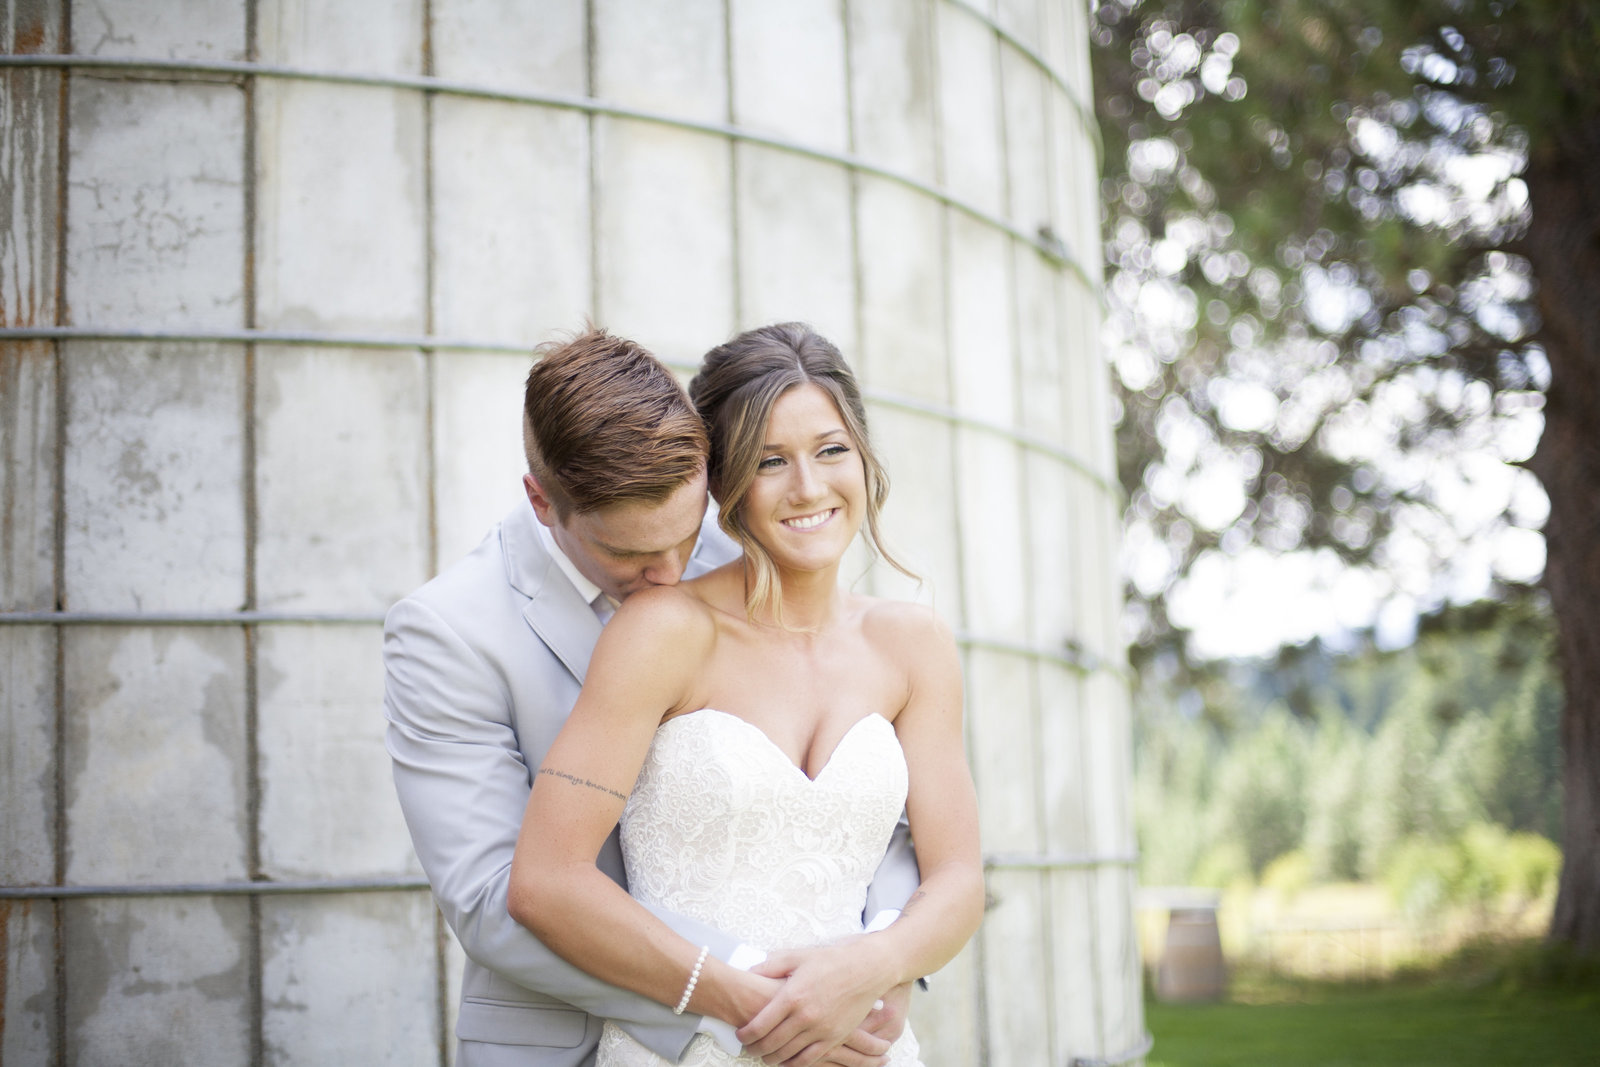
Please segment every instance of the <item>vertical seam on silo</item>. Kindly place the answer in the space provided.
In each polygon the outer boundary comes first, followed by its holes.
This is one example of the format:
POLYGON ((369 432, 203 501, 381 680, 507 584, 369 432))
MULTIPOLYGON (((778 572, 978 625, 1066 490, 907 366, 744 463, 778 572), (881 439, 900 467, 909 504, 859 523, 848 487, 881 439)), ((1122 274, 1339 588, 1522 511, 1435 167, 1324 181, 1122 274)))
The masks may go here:
MULTIPOLYGON (((260 846, 261 802, 259 730, 259 687, 257 633, 254 625, 243 626, 247 877, 253 881, 264 880, 260 846)), ((242 488, 244 516, 244 597, 247 611, 258 607, 256 561, 259 526, 257 484, 256 369, 256 345, 247 342, 243 349, 243 377, 242 488)), ((258 193, 257 178, 258 145, 257 78, 252 75, 244 78, 243 241, 244 320, 247 330, 258 326, 256 254, 258 193)), ((265 1061, 262 908, 259 896, 247 896, 247 972, 250 1063, 258 1065, 265 1061)), ((259 62, 258 0, 246 0, 244 11, 246 60, 259 62)))
MULTIPOLYGON (((1000 208, 1003 217, 1015 221, 1017 210, 1011 172, 1012 163, 1003 39, 997 27, 990 31, 994 92, 994 124, 998 143, 1000 208)), ((1010 418, 1014 427, 1022 427, 1022 322, 1020 278, 1016 243, 1002 235, 1006 247, 1002 265, 1009 295, 1006 326, 1010 336, 1010 368, 1013 386, 1010 418)), ((1034 851, 1043 853, 1044 816, 1042 798, 1044 787, 1037 661, 1024 665, 1026 685, 1031 696, 1029 722, 1029 756, 1033 764, 1035 833, 1034 851)), ((1014 517, 1018 524, 1025 569, 1031 559, 1033 540, 1028 522, 1027 492, 1028 476, 1023 451, 1012 443, 1008 449, 1018 477, 1014 517)), ((1049 969, 1053 946, 1047 900, 1043 892, 1044 872, 1017 871, 1007 876, 1018 878, 1034 877, 1040 910, 1039 921, 1044 948, 1043 989, 1047 1029, 1046 1048, 1052 1047, 1049 1037, 1049 969)), ((1034 642, 1032 583, 1024 577, 1022 590, 1023 631, 1034 642)))
MULTIPOLYGON (((732 317, 729 333, 736 332, 744 327, 743 270, 743 255, 740 213, 739 157, 740 145, 736 138, 724 138, 728 155, 730 262, 732 317)), ((733 0, 723 0, 723 28, 724 76, 726 100, 726 121, 729 126, 737 128, 734 64, 736 55, 733 40, 733 0)))
MULTIPOLYGON (((261 868, 259 839, 261 786, 259 770, 258 711, 257 628, 248 624, 242 627, 245 701, 246 823, 248 878, 253 881, 265 881, 261 868)), ((246 944, 250 1062, 256 1066, 264 1062, 264 996, 261 898, 253 893, 246 898, 248 921, 246 944)))
MULTIPOLYGON (((1099 847, 1096 832, 1097 785, 1105 784, 1096 773, 1096 761, 1089 758, 1090 715, 1094 713, 1093 695, 1090 690, 1093 678, 1081 676, 1074 680, 1079 695, 1077 722, 1079 742, 1081 776, 1087 787, 1082 792, 1084 805, 1083 826, 1085 839, 1093 850, 1099 847)), ((1101 931, 1099 899, 1105 869, 1096 867, 1085 871, 1086 895, 1085 902, 1088 924, 1089 963, 1097 975, 1101 964, 1101 931)), ((1108 1048, 1105 1013, 1106 1005, 1102 981, 1090 982, 1090 993, 1093 1004, 1094 1036, 1096 1055, 1104 1055, 1108 1048)), ((1076 527, 1079 534, 1085 533, 1084 523, 1081 518, 1076 527)), ((1085 595, 1088 585, 1083 582, 1079 596, 1085 595)))
POLYGON ((450 1043, 449 1010, 449 961, 447 928, 442 912, 431 893, 427 897, 432 917, 434 934, 436 967, 435 975, 436 1023, 438 1027, 438 1045, 439 1067, 448 1067, 450 1043))
MULTIPOLYGON (((434 156, 435 93, 422 92, 423 153, 424 335, 433 337, 436 330, 436 266, 434 156)), ((437 443, 435 404, 438 351, 426 347, 422 352, 425 411, 424 442, 424 508, 427 519, 427 573, 431 577, 438 572, 437 443)), ((448 964, 442 914, 430 894, 429 903, 434 935, 434 1007, 439 1067, 448 1067, 448 964)), ((435 76, 432 0, 421 0, 421 42, 423 75, 435 76)))
MULTIPOLYGON (((1043 663, 1031 658, 1024 666, 1031 694, 1032 763, 1035 788, 1033 799, 1036 822, 1035 850, 1041 854, 1048 853, 1047 768, 1051 765, 1045 754, 1043 663)), ((1007 244, 1006 268, 1011 282, 1012 369, 1014 385, 1012 416, 1015 427, 1028 431, 1023 395, 1028 386, 1025 375, 1023 294, 1020 259, 1029 250, 1019 242, 1003 237, 1007 244)), ((1045 1049, 1054 1050, 1057 1044, 1055 1001, 1055 963, 1057 955, 1052 892, 1053 874, 1048 868, 1033 873, 1039 904, 1039 922, 1044 949, 1041 972, 1041 995, 1045 1008, 1045 1049)), ((1009 122, 1005 53, 1006 41, 997 28, 993 33, 997 95, 998 128, 1001 144, 1002 195, 1006 216, 1016 222, 1019 212, 1013 180, 1013 140, 1009 122)), ((1017 515, 1021 528, 1025 566, 1033 565, 1039 548, 1034 535, 1034 494, 1029 491, 1033 475, 1027 451, 1013 444, 1019 479, 1017 515)), ((1025 574, 1023 586, 1025 632, 1032 646, 1039 647, 1042 637, 1036 627, 1038 588, 1025 574)), ((1037 22, 1033 28, 1035 39, 1041 31, 1037 22)))
POLYGON ((1006 104, 1006 89, 1005 66, 1003 56, 1003 40, 997 27, 991 30, 995 93, 995 117, 1000 163, 1000 192, 1003 217, 1014 222, 1017 210, 1014 202, 1010 166, 1010 142, 1006 104))
MULTIPOLYGON (((1106 876, 1105 868, 1094 868, 1087 874, 1091 889, 1088 901, 1090 944, 1093 965, 1098 975, 1101 964, 1101 922, 1100 905, 1101 883, 1106 876)), ((1092 982, 1097 1049, 1104 1055, 1108 1052, 1107 1000, 1103 981, 1092 982)), ((1075 85, 1068 94, 1077 111, 1077 120, 1074 124, 1081 136, 1088 135, 1099 144, 1098 131, 1091 131, 1094 114, 1092 100, 1087 103, 1079 97, 1075 85)), ((1078 54, 1084 63, 1088 62, 1088 9, 1086 4, 1072 16, 1072 29, 1076 30, 1075 39, 1082 44, 1078 54)), ((1077 683, 1084 697, 1080 705, 1080 733, 1086 730, 1090 712, 1093 678, 1081 677, 1077 683)), ((1093 809, 1099 805, 1097 790, 1091 789, 1085 792, 1086 830, 1093 832, 1094 824, 1093 809)), ((1093 195, 1097 188, 1092 183, 1088 190, 1077 189, 1078 196, 1093 195)), ((1090 359, 1097 359, 1098 345, 1093 345, 1084 355, 1090 359)), ((1091 762, 1086 760, 1083 765, 1087 776, 1091 762)), ((1098 254, 1100 243, 1096 240, 1094 246, 1098 254)), ((1110 484, 1115 485, 1115 468, 1110 484)), ((1100 793, 1107 784, 1102 780, 1100 793)), ((1101 844, 1095 840, 1094 848, 1101 844)))
MULTIPOLYGON (((852 288, 852 317, 855 336, 854 356, 858 381, 867 379, 867 355, 865 348, 864 266, 862 256, 860 228, 860 208, 861 174, 856 168, 846 167, 845 171, 848 183, 848 221, 850 232, 850 245, 852 288)), ((852 156, 858 153, 855 117, 855 92, 851 21, 851 0, 839 0, 841 31, 847 149, 852 156)))
MULTIPOLYGON (((1071 681, 1077 696, 1075 713, 1080 780, 1088 784, 1093 771, 1087 745, 1088 723, 1092 705, 1091 677, 1079 676, 1071 681)), ((1089 965, 1097 975, 1101 960, 1099 893, 1105 869, 1096 867, 1084 872, 1085 907, 1088 923, 1089 965)), ((1106 1001, 1102 981, 1089 982, 1093 1012, 1095 1050, 1101 1055, 1107 1051, 1106 1001)), ((1095 789, 1087 788, 1082 791, 1084 805, 1082 822, 1085 839, 1089 841, 1094 832, 1094 809, 1097 803, 1095 789)), ((1061 88, 1073 114, 1073 129, 1083 135, 1087 119, 1082 104, 1066 85, 1063 77, 1061 88)), ((1051 136, 1047 153, 1047 163, 1051 166, 1052 182, 1065 179, 1067 159, 1056 157, 1057 137, 1051 136), (1058 178, 1053 170, 1060 166, 1062 173, 1058 178)), ((1057 330, 1059 339, 1065 344, 1066 308, 1060 306, 1057 330)), ((1055 95, 1046 93, 1047 120, 1055 112, 1055 95)), ((1071 300, 1069 288, 1057 288, 1056 301, 1071 300)), ((1075 591, 1080 603, 1087 592, 1086 584, 1078 580, 1075 591)), ((1083 619, 1074 607, 1075 628, 1082 632, 1083 619)), ((1064 29, 1070 38, 1073 27, 1082 25, 1076 17, 1064 29)), ((1053 220, 1064 229, 1073 229, 1064 218, 1053 220)), ((1085 359, 1094 359, 1094 349, 1084 352, 1085 359)), ((1084 531, 1081 518, 1074 528, 1077 533, 1084 531)), ((1063 151, 1068 147, 1064 142, 1058 142, 1063 151)), ((1051 206, 1057 202, 1052 195, 1051 206)))
MULTIPOLYGON (((65 564, 65 502, 67 386, 67 364, 64 340, 54 344, 55 397, 52 515, 53 519, 53 597, 57 611, 66 609, 65 564)), ((67 262, 69 147, 71 70, 61 70, 57 87, 57 127, 55 259, 55 323, 65 326, 69 309, 66 290, 67 262)), ((55 626, 53 772, 54 879, 57 885, 65 883, 67 844, 66 789, 66 687, 65 634, 62 627, 55 626)), ((68 983, 65 938, 65 901, 53 901, 53 965, 56 997, 54 1005, 54 1057, 57 1067, 66 1067, 68 983)), ((60 52, 71 52, 71 4, 62 4, 60 52)))
MULTIPOLYGON (((1090 957, 1091 965, 1097 973, 1101 961, 1099 899, 1104 869, 1096 866, 1085 873, 1088 884, 1087 904, 1090 957)), ((1105 1017, 1106 1005, 1101 982, 1090 983, 1094 1006, 1096 1051, 1103 1055, 1107 1048, 1106 1022, 1105 1017)), ((1079 678, 1078 683, 1081 693, 1079 721, 1080 738, 1087 732, 1088 717, 1091 712, 1090 678, 1079 678)), ((1093 842, 1095 833, 1094 809, 1096 805, 1096 789, 1091 787, 1084 791, 1085 825, 1086 836, 1093 842)), ((1085 783, 1091 782, 1094 760, 1085 760, 1082 764, 1085 783)), ((1099 847, 1097 841, 1090 849, 1099 847)))
MULTIPOLYGON (((952 328, 952 303, 950 206, 942 204, 939 216, 941 312, 945 354, 945 372, 952 410, 956 405, 955 349, 952 328)), ((961 428, 950 426, 950 448, 957 593, 959 617, 965 620, 968 612, 966 546, 962 511, 961 428)), ((944 130, 941 15, 937 0, 930 0, 925 7, 929 20, 929 58, 933 84, 939 88, 933 95, 934 166, 938 183, 944 185, 944 130)), ((989 1010, 986 985, 987 933, 981 925, 972 942, 975 960, 974 993, 978 1060, 980 1067, 990 1064, 989 1010)), ((973 719, 969 708, 964 716, 964 734, 975 784, 980 775, 972 764, 973 719)), ((970 678, 973 649, 967 648, 964 655, 964 677, 970 678)), ((965 691, 971 692, 970 684, 964 684, 965 691)))
MULTIPOLYGON (((1035 847, 1039 854, 1049 853, 1049 810, 1045 799, 1048 769, 1054 762, 1046 755, 1044 720, 1046 714, 1043 680, 1044 663, 1034 657, 1025 664, 1033 699, 1032 750, 1036 788, 1034 802, 1037 831, 1035 847)), ((1046 868, 1037 872, 1040 901, 1040 924, 1046 950, 1042 975, 1047 1047, 1053 1049, 1056 1043, 1055 984, 1054 977, 1057 948, 1054 927, 1054 912, 1051 895, 1052 873, 1046 868)), ((1019 242, 1009 241, 1008 269, 1012 276, 1012 309, 1014 337, 1013 368, 1018 389, 1014 397, 1013 417, 1020 427, 1025 423, 1022 394, 1027 387, 1023 355, 1023 320, 1020 258, 1031 251, 1019 242)), ((1013 443, 1020 480, 1017 507, 1024 546, 1023 557, 1026 566, 1034 565, 1041 548, 1035 535, 1035 505, 1039 497, 1030 490, 1034 475, 1027 450, 1013 443)), ((1038 585, 1024 576, 1025 630, 1032 647, 1043 647, 1044 636, 1038 631, 1036 605, 1040 592, 1038 585)), ((1050 306, 1052 326, 1055 320, 1053 300, 1050 306)))
MULTIPOLYGON (((434 109, 435 93, 425 89, 420 93, 422 131, 423 293, 423 335, 429 339, 435 335, 436 272, 435 268, 434 109)), ((426 518, 425 565, 429 578, 438 573, 437 438, 435 420, 439 354, 433 347, 423 347, 420 352, 422 367, 424 406, 423 507, 426 518)), ((432 45, 432 0, 422 0, 421 64, 424 77, 434 76, 432 45)))
MULTIPOLYGON (((598 147, 600 116, 591 108, 584 113, 587 141, 588 217, 589 243, 589 307, 592 325, 605 326, 601 297, 602 288, 601 269, 599 152, 598 147)), ((591 100, 596 99, 598 86, 597 67, 598 48, 596 16, 594 0, 585 0, 585 93, 591 100)))
MULTIPOLYGON (((939 47, 941 18, 938 5, 949 0, 925 0, 923 7, 927 29, 927 46, 933 90, 931 94, 930 105, 932 124, 932 159, 935 186, 942 190, 947 189, 943 150, 944 141, 942 100, 943 86, 940 76, 939 59, 939 47)), ((948 209, 947 203, 940 206, 948 209)))

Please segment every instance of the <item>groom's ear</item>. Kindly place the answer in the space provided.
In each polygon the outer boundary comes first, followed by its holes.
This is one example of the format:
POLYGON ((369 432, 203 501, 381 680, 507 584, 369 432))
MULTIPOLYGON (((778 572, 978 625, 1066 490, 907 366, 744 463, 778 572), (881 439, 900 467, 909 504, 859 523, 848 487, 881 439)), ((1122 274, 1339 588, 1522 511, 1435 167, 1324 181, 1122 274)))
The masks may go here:
POLYGON ((552 499, 532 473, 525 473, 522 478, 526 495, 540 522, 549 527, 558 525, 558 516, 552 499))

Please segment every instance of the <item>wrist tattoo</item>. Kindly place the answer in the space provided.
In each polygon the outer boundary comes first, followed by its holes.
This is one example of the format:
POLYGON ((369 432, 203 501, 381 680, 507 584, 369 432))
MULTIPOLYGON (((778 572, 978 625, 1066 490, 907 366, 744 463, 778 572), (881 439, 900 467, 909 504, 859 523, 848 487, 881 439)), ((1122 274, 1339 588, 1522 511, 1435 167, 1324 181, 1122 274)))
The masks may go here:
POLYGON ((627 795, 586 779, 558 770, 547 768, 540 768, 537 773, 541 775, 549 775, 566 780, 574 784, 583 786, 603 792, 615 798, 626 801, 627 795))

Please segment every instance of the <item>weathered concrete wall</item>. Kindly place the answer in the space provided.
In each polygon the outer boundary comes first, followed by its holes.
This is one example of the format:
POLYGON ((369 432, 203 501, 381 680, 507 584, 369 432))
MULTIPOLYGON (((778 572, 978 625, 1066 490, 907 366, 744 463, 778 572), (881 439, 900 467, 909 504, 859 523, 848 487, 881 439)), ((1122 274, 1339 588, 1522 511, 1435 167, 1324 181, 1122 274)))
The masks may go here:
POLYGON ((687 368, 706 347, 751 324, 804 318, 841 345, 862 375, 894 485, 888 532, 926 580, 920 589, 880 569, 866 579, 878 592, 931 599, 961 634, 992 906, 980 937, 915 1000, 914 1017, 930 1067, 1120 1059, 1144 1037, 1131 915, 1128 713, 1116 616, 1116 496, 1098 332, 1098 219, 1084 5, 1075 0, 328 0, 0 0, 0 462, 0 1059, 7 1063, 439 1063, 448 1059, 460 956, 418 879, 383 754, 378 620, 388 604, 470 547, 519 495, 519 387, 531 345, 592 317, 687 368), (23 67, 26 55, 81 57, 23 67))

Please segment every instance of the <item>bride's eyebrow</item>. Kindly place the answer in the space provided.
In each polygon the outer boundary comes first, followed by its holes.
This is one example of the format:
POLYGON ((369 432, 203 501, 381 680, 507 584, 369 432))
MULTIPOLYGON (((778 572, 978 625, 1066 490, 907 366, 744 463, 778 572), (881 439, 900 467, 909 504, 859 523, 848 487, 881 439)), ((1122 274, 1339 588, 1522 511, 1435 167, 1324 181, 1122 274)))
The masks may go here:
MULTIPOLYGON (((840 436, 848 438, 848 432, 842 427, 820 432, 813 438, 814 442, 821 442, 833 437, 840 436)), ((780 451, 786 446, 781 443, 767 443, 762 446, 762 451, 780 451)))

